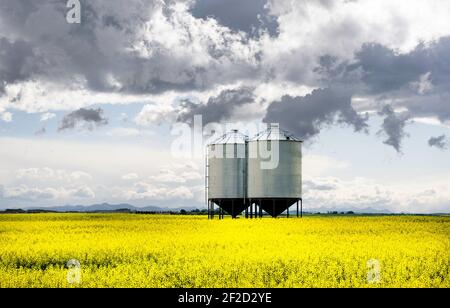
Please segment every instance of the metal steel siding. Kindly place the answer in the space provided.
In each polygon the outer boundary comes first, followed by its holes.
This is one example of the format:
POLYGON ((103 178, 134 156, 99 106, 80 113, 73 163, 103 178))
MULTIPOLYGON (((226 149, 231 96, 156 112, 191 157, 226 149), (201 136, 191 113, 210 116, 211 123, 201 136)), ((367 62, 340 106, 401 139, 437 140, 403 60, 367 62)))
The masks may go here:
POLYGON ((274 169, 269 169, 265 170, 260 167, 263 160, 259 155, 258 146, 262 146, 267 148, 267 139, 262 141, 250 141, 249 146, 248 179, 248 198, 302 198, 302 177, 301 162, 302 158, 301 149, 301 142, 291 141, 279 141, 279 153, 280 153, 278 166, 274 169))
POLYGON ((245 151, 245 144, 216 144, 215 146, 220 154, 220 150, 221 148, 224 154, 222 158, 209 157, 208 162, 209 166, 208 189, 208 199, 245 198, 245 170, 246 166, 245 151), (236 153, 245 154, 240 158, 229 158, 230 152, 236 154, 236 153))

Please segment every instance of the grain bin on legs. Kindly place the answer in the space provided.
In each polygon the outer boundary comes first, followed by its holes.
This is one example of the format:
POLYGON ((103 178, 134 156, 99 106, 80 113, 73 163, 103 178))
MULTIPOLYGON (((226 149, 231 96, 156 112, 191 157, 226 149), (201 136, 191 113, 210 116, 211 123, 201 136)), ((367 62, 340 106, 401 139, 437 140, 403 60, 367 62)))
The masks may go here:
POLYGON ((247 188, 247 147, 248 137, 235 130, 233 130, 207 146, 207 173, 206 177, 207 187, 208 211, 210 215, 214 215, 214 205, 218 205, 220 209, 225 211, 234 218, 246 208, 247 204, 246 200, 247 188))
POLYGON ((302 152, 301 150, 302 142, 287 132, 280 130, 278 125, 272 124, 268 129, 260 133, 251 140, 248 145, 248 193, 249 203, 257 205, 273 217, 276 217, 288 209, 289 212, 289 207, 297 202, 297 216, 298 214, 298 202, 302 200, 302 152))

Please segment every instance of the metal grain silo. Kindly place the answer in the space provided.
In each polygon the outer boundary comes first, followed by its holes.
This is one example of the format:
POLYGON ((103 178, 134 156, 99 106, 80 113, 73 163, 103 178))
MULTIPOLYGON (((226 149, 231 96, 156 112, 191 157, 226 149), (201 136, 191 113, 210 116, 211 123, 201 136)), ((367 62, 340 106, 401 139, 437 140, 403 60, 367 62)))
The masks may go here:
POLYGON ((247 147, 248 137, 235 130, 233 130, 207 146, 207 162, 206 167, 207 173, 206 177, 207 187, 208 209, 213 216, 215 204, 228 213, 234 218, 244 210, 246 206, 247 182, 247 147))
POLYGON ((248 156, 248 197, 251 204, 257 204, 261 208, 272 216, 275 217, 287 210, 294 204, 297 203, 297 216, 298 214, 298 202, 302 200, 302 153, 301 148, 302 142, 290 134, 281 130, 278 125, 272 124, 267 130, 260 133, 249 142, 248 156))

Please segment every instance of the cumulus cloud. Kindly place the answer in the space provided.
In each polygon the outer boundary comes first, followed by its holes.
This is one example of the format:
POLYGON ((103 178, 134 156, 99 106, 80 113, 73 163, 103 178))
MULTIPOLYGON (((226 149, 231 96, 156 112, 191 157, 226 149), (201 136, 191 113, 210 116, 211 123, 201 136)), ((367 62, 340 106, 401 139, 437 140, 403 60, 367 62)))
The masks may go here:
POLYGON ((192 122, 194 115, 201 115, 204 124, 213 123, 219 123, 224 120, 230 119, 232 116, 235 108, 246 104, 250 104, 254 102, 254 98, 253 89, 244 87, 245 88, 231 89, 223 90, 219 95, 210 97, 206 103, 198 102, 200 103, 195 103, 187 99, 183 102, 180 115, 178 117, 178 121, 185 122, 192 122))
POLYGON ((278 24, 275 16, 270 15, 269 9, 270 5, 267 0, 248 0, 244 1, 236 0, 229 0, 225 2, 220 0, 196 0, 192 6, 191 11, 194 17, 203 18, 215 18, 221 24, 236 31, 243 31, 251 35, 258 35, 262 31, 266 31, 272 35, 276 35, 278 30, 278 24))
POLYGON ((15 174, 17 179, 22 180, 27 180, 35 182, 38 181, 44 181, 63 182, 71 183, 79 181, 89 181, 94 178, 88 173, 83 171, 75 171, 71 172, 63 169, 54 169, 47 167, 43 167, 41 168, 24 168, 16 170, 15 174))
POLYGON ((56 188, 52 187, 31 187, 23 184, 19 186, 9 187, 4 188, 3 198, 13 200, 29 202, 38 202, 54 200, 66 200, 71 198, 82 199, 91 199, 95 197, 95 193, 91 188, 84 186, 76 188, 64 187, 60 187, 56 188))
POLYGON ((10 199, 14 199, 24 201, 39 201, 46 200, 55 199, 61 196, 60 192, 56 189, 52 188, 42 188, 44 189, 36 188, 30 188, 24 185, 10 188, 6 188, 4 194, 4 198, 10 199))
MULTIPOLYGON (((108 103, 141 102, 150 95, 170 93, 179 98, 181 93, 186 93, 184 120, 195 112, 211 114, 211 121, 228 119, 240 105, 238 97, 234 104, 217 95, 199 101, 188 94, 194 92, 202 94, 221 87, 245 88, 250 89, 262 83, 272 86, 292 83, 311 88, 323 89, 346 85, 349 96, 379 95, 389 99, 398 99, 398 104, 406 104, 412 113, 433 115, 443 122, 450 118, 447 104, 449 79, 447 72, 449 42, 448 17, 450 5, 434 0, 412 4, 399 1, 380 0, 375 4, 369 1, 331 1, 249 0, 244 3, 234 0, 226 5, 217 0, 167 1, 135 0, 127 3, 117 0, 82 1, 83 23, 70 25, 65 21, 65 4, 40 0, 26 5, 20 1, 4 0, 0 14, 2 53, 0 57, 0 74, 5 95, 0 101, 0 109, 15 108, 27 111, 45 111, 50 108, 68 110, 85 106, 90 102, 108 103)), ((171 100, 146 106, 135 120, 141 125, 160 122, 166 116, 176 113, 170 106, 171 100)), ((361 120, 347 112, 344 121, 361 128, 361 120)), ((316 134, 320 125, 313 127, 310 122, 306 135, 316 134)), ((269 103, 260 106, 262 110, 272 103, 268 92, 269 103)), ((287 89, 282 88, 275 91, 287 94, 287 89)), ((354 109, 358 111, 363 107, 355 103, 354 109)), ((381 106, 371 106, 374 111, 381 106)), ((252 97, 248 90, 247 97, 252 97)))
POLYGON ((153 104, 151 105, 149 104, 144 106, 137 116, 135 118, 135 123, 141 126, 148 126, 154 124, 160 124, 164 122, 169 123, 175 121, 175 110, 172 106, 168 105, 157 105, 153 104))
POLYGON ((170 187, 152 184, 145 182, 139 182, 134 184, 132 188, 126 189, 117 196, 119 198, 124 198, 127 200, 169 200, 167 199, 181 200, 179 199, 186 200, 191 199, 195 196, 192 190, 185 186, 170 187))
POLYGON ((166 183, 184 183, 188 181, 197 180, 201 179, 202 178, 201 174, 196 171, 182 171, 182 172, 169 169, 161 169, 159 173, 159 174, 151 176, 148 178, 150 179, 157 182, 166 183))
POLYGON ((190 14, 190 1, 157 1, 147 0, 131 1, 126 4, 119 0, 82 1, 83 20, 81 24, 68 24, 65 19, 65 3, 39 1, 27 6, 12 0, 3 1, 0 16, 2 25, 0 34, 9 38, 2 38, 2 62, 9 65, 2 70, 3 80, 10 84, 30 79, 30 74, 72 88, 81 87, 92 91, 143 94, 170 91, 189 91, 193 89, 208 89, 218 84, 232 82, 237 79, 250 77, 255 70, 255 55, 258 51, 256 44, 250 42, 244 33, 238 33, 225 26, 221 25, 213 18, 196 18, 190 14), (33 60, 34 52, 40 55, 39 61, 28 61, 29 57, 33 60), (40 63, 38 68, 27 68, 29 63, 40 63))
POLYGON ((12 41, 4 37, 2 32, 0 32, 0 95, 4 92, 5 86, 8 84, 26 80, 30 78, 34 70, 36 70, 36 66, 38 62, 34 54, 32 47, 30 43, 20 39, 12 41))
POLYGON ((431 137, 428 141, 428 145, 431 147, 435 147, 442 150, 447 149, 448 145, 448 141, 446 135, 440 135, 442 136, 435 137, 431 137))
POLYGON ((93 130, 94 126, 100 126, 108 124, 108 119, 103 116, 104 111, 100 108, 96 109, 89 109, 81 108, 66 115, 59 124, 58 131, 62 131, 75 128, 80 124, 87 124, 88 130, 93 130))
POLYGON ((91 199, 95 198, 95 194, 93 190, 91 188, 84 186, 85 187, 81 187, 72 191, 71 192, 71 196, 75 197, 76 198, 91 199))
POLYGON ((187 161, 183 163, 174 163, 162 167, 157 174, 149 176, 149 179, 156 183, 170 183, 174 184, 185 183, 190 183, 198 181, 204 178, 200 172, 198 167, 196 163, 192 161, 187 161))
POLYGON ((47 112, 48 113, 43 113, 40 118, 40 121, 43 122, 50 121, 48 120, 52 119, 56 117, 56 114, 47 112))
POLYGON ((401 152, 401 142, 407 135, 404 130, 406 123, 409 118, 407 114, 397 114, 390 105, 385 105, 378 115, 385 117, 382 125, 382 129, 378 134, 384 133, 388 138, 383 142, 386 144, 393 147, 397 152, 401 152))
POLYGON ((117 127, 112 129, 106 133, 107 136, 116 137, 134 137, 139 136, 150 135, 153 133, 149 131, 143 131, 135 128, 127 127, 117 127))
POLYGON ((139 175, 135 173, 130 173, 123 175, 121 178, 124 180, 135 180, 139 178, 139 175))
POLYGON ((0 119, 5 122, 11 122, 13 120, 13 116, 12 113, 8 112, 2 112, 4 113, 0 113, 0 119))
POLYGON ((367 128, 367 118, 360 116, 354 109, 351 104, 352 95, 343 89, 316 89, 310 94, 303 97, 298 97, 284 96, 282 99, 271 104, 263 121, 269 123, 279 123, 285 128, 293 133, 300 138, 306 140, 317 135, 324 126, 335 122, 348 124, 353 127, 356 132, 363 131, 367 128))
POLYGON ((323 209, 330 210, 364 210, 368 209, 381 210, 389 210, 395 213, 444 213, 449 211, 448 206, 450 199, 448 179, 434 180, 430 180, 424 187, 423 183, 389 183, 389 184, 372 179, 359 177, 345 180, 334 177, 316 177, 306 179, 305 184, 304 198, 306 210, 319 210, 323 209))
POLYGON ((401 107, 407 109, 412 117, 434 117, 443 122, 450 120, 450 108, 447 102, 450 96, 450 78, 448 74, 450 59, 450 35, 425 45, 421 44, 407 53, 401 53, 389 47, 379 44, 365 44, 355 53, 355 63, 339 66, 341 70, 340 82, 346 82, 341 76, 358 75, 359 79, 353 79, 353 83, 360 83, 360 87, 356 90, 358 95, 373 95, 377 98, 374 102, 390 101, 396 107, 401 107))

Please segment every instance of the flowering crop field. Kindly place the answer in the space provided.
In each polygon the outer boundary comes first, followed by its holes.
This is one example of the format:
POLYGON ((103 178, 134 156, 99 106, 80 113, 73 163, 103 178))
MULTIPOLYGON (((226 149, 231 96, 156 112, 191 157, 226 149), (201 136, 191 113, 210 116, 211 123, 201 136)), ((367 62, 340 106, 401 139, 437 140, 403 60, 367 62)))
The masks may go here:
POLYGON ((22 214, 18 215, 0 215, 0 287, 443 287, 450 288, 450 216, 307 216, 302 219, 290 218, 237 219, 209 220, 204 216, 184 216, 117 214, 22 214))

